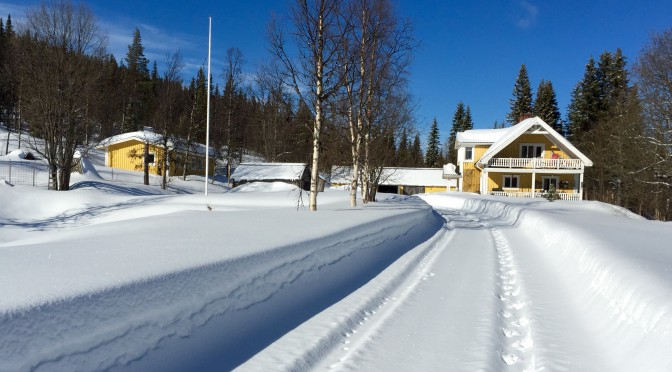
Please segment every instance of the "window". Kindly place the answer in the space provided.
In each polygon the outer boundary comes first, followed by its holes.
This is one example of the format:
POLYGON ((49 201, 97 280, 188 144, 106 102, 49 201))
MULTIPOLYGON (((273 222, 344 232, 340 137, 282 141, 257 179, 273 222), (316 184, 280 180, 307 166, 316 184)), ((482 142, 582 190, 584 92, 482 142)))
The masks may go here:
POLYGON ((465 161, 473 161, 473 147, 465 147, 465 161))
POLYGON ((520 158, 539 158, 543 156, 544 148, 544 144, 521 144, 520 151, 520 158))
POLYGON ((507 175, 503 176, 503 188, 519 188, 519 176, 510 175, 507 175))
POLYGON ((152 165, 154 165, 155 161, 155 153, 151 153, 151 152, 146 155, 146 160, 147 164, 152 165))

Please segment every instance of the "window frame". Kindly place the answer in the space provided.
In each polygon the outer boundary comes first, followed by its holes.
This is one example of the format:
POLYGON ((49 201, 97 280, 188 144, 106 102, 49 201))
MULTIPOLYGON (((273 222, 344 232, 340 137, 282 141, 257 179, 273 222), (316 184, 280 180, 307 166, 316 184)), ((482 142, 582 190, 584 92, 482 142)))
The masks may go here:
POLYGON ((156 164, 156 152, 154 151, 149 151, 145 156, 147 159, 147 164, 150 166, 155 166, 156 164), (150 156, 152 160, 152 161, 149 160, 150 156))
POLYGON ((521 143, 519 146, 519 152, 520 158, 532 159, 535 158, 542 158, 544 157, 545 149, 545 144, 543 143, 521 143), (535 156, 530 157, 526 156, 524 156, 523 151, 524 148, 525 150, 525 155, 527 155, 527 152, 530 147, 534 148, 534 150, 535 156), (540 155, 535 155, 540 152, 540 155), (538 152, 537 149, 541 149, 538 152))
POLYGON ((465 157, 464 161, 474 161, 474 147, 472 146, 466 146, 464 147, 465 151, 465 157))
POLYGON ((519 190, 520 188, 520 175, 503 175, 502 178, 502 189, 515 189, 519 190), (507 177, 510 180, 509 183, 510 186, 506 186, 507 177), (513 186, 514 181, 515 179, 515 186, 513 186))

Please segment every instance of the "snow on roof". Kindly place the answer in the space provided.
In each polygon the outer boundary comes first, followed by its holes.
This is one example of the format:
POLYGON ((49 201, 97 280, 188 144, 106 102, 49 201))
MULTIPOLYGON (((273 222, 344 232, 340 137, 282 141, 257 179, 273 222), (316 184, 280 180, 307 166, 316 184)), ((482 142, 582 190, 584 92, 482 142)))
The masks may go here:
MULTIPOLYGON (((163 140, 163 136, 154 132, 154 131, 148 128, 144 130, 124 133, 107 138, 101 141, 97 148, 105 148, 112 145, 133 140, 156 145, 162 144, 163 140)), ((180 140, 176 141, 168 140, 167 143, 168 147, 177 150, 186 152, 188 147, 186 141, 180 140)), ((206 152, 206 147, 204 144, 196 143, 192 143, 191 146, 190 151, 204 156, 206 152)), ((209 152, 210 156, 215 156, 216 152, 211 146, 209 152)))
POLYGON ((389 168, 384 168, 379 183, 381 185, 397 185, 420 186, 448 186, 448 181, 443 178, 443 168, 409 168, 391 167, 389 168))
MULTIPOLYGON (((419 186, 449 186, 449 181, 443 178, 444 169, 440 168, 417 168, 395 167, 385 167, 379 181, 379 185, 396 185, 419 186)), ((352 167, 346 166, 333 166, 330 182, 333 184, 349 184, 352 178, 352 167)))
MULTIPOLYGON (((162 142, 162 136, 152 131, 148 130, 144 130, 142 131, 128 132, 113 136, 107 138, 101 141, 99 147, 105 147, 116 144, 121 143, 132 140, 136 140, 142 142, 157 144, 162 142)), ((168 145, 172 148, 172 141, 168 141, 168 145)))
POLYGON ((593 166, 592 161, 540 118, 536 117, 526 119, 513 126, 506 129, 502 136, 497 139, 497 141, 490 146, 478 162, 484 164, 488 162, 491 158, 502 150, 520 136, 530 130, 535 130, 539 129, 564 152, 571 156, 578 157, 587 166, 593 166))
POLYGON ((497 141, 511 131, 512 126, 508 128, 492 129, 475 129, 457 133, 456 144, 456 148, 458 143, 481 144, 491 144, 497 141))
POLYGON ((35 157, 29 151, 20 149, 17 149, 12 151, 5 155, 0 155, 0 160, 13 160, 17 161, 22 160, 28 160, 35 159, 35 157))
POLYGON ((237 181, 244 180, 252 181, 285 180, 295 181, 301 179, 306 165, 305 163, 241 163, 234 171, 231 178, 237 181))

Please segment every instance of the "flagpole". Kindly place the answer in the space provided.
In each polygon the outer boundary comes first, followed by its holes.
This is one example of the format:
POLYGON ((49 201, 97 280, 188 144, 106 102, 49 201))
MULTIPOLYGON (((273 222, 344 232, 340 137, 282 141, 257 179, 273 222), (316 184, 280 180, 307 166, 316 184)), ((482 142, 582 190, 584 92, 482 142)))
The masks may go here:
POLYGON ((209 25, 208 48, 208 52, 207 85, 207 101, 206 116, 206 145, 205 176, 205 195, 208 196, 208 187, 209 165, 209 136, 210 114, 210 93, 211 75, 210 71, 211 65, 211 17, 209 17, 209 25))

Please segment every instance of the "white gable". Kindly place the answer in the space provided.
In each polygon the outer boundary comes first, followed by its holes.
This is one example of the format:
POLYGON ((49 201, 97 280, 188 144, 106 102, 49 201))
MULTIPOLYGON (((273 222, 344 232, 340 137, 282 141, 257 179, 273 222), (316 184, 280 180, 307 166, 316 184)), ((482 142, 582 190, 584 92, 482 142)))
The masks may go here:
MULTIPOLYGON (((592 161, 588 158, 561 135, 552 128, 539 117, 535 117, 526 119, 511 127, 502 129, 484 130, 475 130, 465 131, 468 139, 480 138, 472 132, 476 132, 481 131, 486 132, 479 137, 496 140, 492 144, 486 151, 479 161, 480 164, 485 164, 498 153, 520 136, 526 133, 541 133, 545 135, 564 152, 573 157, 579 158, 586 166, 592 166, 592 161)), ((486 143, 484 142, 474 142, 477 143, 486 143)))

